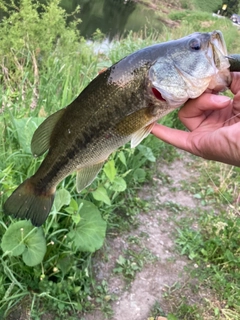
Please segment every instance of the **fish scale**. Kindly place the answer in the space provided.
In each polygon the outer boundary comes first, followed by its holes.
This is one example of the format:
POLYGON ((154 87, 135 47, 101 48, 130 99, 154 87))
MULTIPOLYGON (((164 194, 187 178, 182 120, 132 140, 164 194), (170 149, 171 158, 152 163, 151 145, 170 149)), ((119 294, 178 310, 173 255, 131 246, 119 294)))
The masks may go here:
POLYGON ((119 147, 130 141, 132 148, 136 146, 150 133, 155 121, 182 105, 190 98, 195 98, 201 94, 211 85, 221 91, 229 85, 231 80, 225 43, 220 30, 207 33, 195 33, 183 38, 153 45, 139 50, 124 58, 98 75, 80 94, 72 103, 50 116, 38 127, 33 136, 31 145, 33 156, 39 156, 49 150, 43 161, 35 174, 20 185, 6 201, 3 208, 5 213, 21 219, 30 219, 34 226, 40 226, 45 222, 53 204, 56 187, 60 181, 76 170, 76 187, 78 192, 89 185, 95 178, 110 154, 119 147))

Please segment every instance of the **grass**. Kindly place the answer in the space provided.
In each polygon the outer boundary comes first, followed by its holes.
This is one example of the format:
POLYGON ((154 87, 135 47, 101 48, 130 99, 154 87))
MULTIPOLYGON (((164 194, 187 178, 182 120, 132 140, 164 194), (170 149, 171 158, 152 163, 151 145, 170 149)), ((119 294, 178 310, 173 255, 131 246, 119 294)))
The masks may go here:
MULTIPOLYGON (((188 272, 192 279, 197 279, 195 289, 181 285, 177 288, 169 288, 165 297, 170 306, 172 311, 177 318, 182 319, 238 319, 240 314, 240 280, 239 276, 240 264, 240 255, 239 246, 240 242, 239 233, 239 203, 234 203, 234 199, 238 195, 239 185, 239 180, 236 175, 239 169, 234 167, 213 162, 201 161, 200 164, 196 160, 195 164, 199 167, 200 175, 198 179, 187 187, 183 182, 183 187, 192 193, 201 203, 202 210, 199 211, 198 218, 185 219, 184 217, 178 221, 179 226, 176 241, 181 254, 187 255, 192 262, 192 266, 188 267, 188 272), (189 298, 195 296, 206 296, 192 305, 189 298), (192 290, 197 290, 197 295, 192 290), (204 210, 204 206, 209 208, 204 210)), ((190 285, 192 280, 188 280, 190 285)))
MULTIPOLYGON (((181 182, 178 191, 190 193, 200 203, 193 210, 171 201, 167 201, 157 208, 170 211, 170 221, 174 223, 173 234, 179 254, 189 257, 189 262, 186 268, 187 280, 184 276, 184 282, 178 282, 169 287, 166 286, 163 295, 164 299, 155 303, 152 308, 148 320, 158 316, 164 316, 168 319, 188 319, 214 320, 239 319, 240 311, 240 283, 239 272, 240 268, 239 207, 239 181, 238 174, 239 168, 215 162, 202 160, 193 156, 188 165, 188 171, 193 172, 194 178, 181 182)), ((162 184, 174 193, 171 180, 168 176, 160 174, 162 184)))

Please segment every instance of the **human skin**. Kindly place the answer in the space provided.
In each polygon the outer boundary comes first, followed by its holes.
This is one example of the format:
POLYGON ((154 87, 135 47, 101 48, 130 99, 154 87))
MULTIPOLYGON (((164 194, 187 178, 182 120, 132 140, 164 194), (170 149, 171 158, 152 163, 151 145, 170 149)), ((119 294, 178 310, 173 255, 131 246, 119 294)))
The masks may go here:
POLYGON ((190 100, 179 110, 179 118, 190 132, 169 128, 159 124, 155 124, 152 130, 152 134, 164 141, 180 149, 184 150, 193 154, 209 160, 213 160, 236 166, 240 166, 240 73, 233 71, 230 89, 234 95, 233 99, 225 96, 211 93, 203 93, 199 98, 190 100))

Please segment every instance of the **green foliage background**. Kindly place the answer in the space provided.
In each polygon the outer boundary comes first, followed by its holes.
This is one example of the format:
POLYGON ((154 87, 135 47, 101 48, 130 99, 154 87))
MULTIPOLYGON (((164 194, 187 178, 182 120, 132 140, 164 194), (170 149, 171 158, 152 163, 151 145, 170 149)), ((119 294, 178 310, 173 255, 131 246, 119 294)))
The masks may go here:
POLYGON ((222 2, 227 5, 227 8, 225 12, 224 13, 225 15, 229 17, 233 14, 235 14, 239 13, 239 1, 237 0, 226 0, 222 2))
POLYGON ((197 0, 193 0, 193 2, 195 6, 199 11, 210 12, 210 13, 214 12, 216 13, 218 9, 220 9, 222 6, 222 0, 214 0, 210 1, 206 0, 201 1, 197 0))

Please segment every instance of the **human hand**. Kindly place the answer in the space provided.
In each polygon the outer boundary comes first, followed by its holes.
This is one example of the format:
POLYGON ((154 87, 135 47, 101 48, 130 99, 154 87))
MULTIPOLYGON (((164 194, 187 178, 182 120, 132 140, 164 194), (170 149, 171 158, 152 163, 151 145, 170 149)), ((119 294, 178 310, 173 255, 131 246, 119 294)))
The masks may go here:
POLYGON ((232 81, 230 89, 235 96, 231 99, 225 96, 208 93, 202 94, 199 98, 190 100, 179 110, 179 117, 183 124, 188 128, 190 132, 183 131, 166 127, 158 124, 154 125, 152 132, 155 136, 168 143, 176 147, 206 159, 218 161, 232 165, 240 166, 240 73, 232 72, 232 81))

